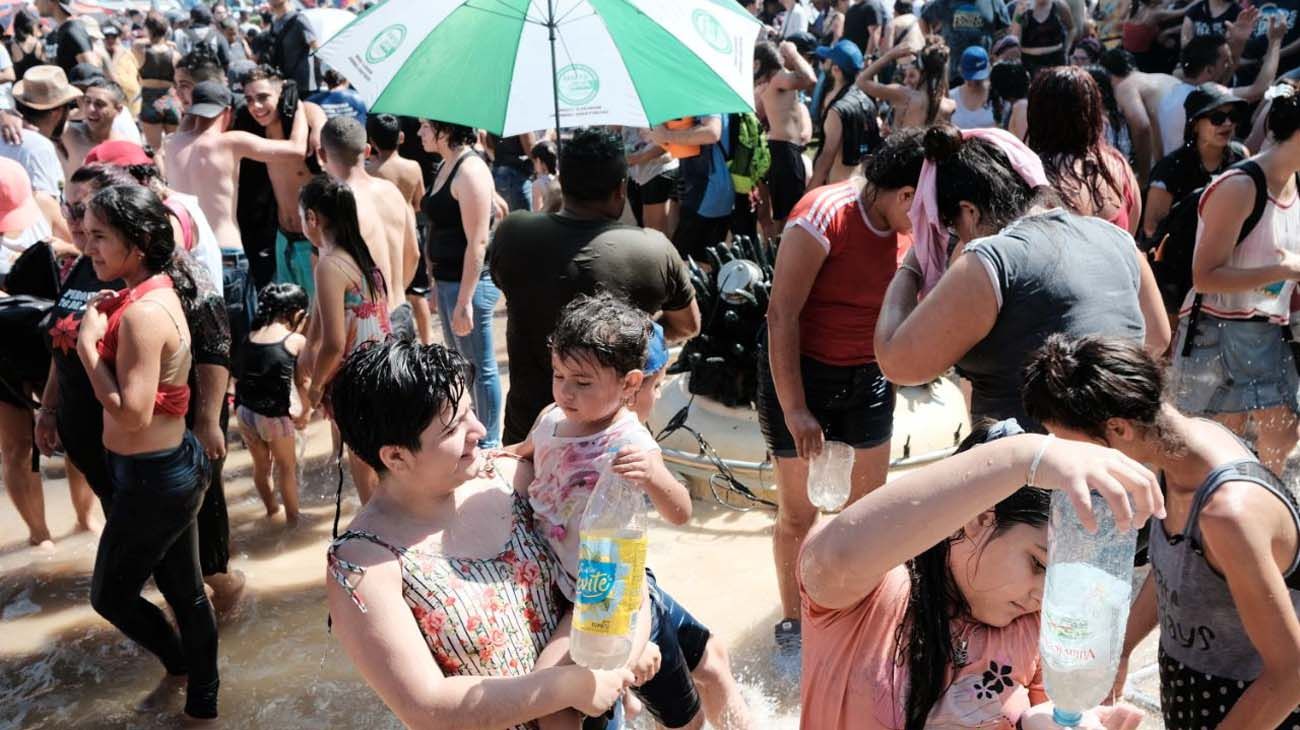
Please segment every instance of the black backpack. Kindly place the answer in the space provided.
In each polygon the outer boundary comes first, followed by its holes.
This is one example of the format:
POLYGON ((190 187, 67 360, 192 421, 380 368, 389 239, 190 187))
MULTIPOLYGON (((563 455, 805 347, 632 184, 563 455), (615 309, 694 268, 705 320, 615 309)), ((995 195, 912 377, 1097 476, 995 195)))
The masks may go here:
MULTIPOLYGON (((1197 230, 1200 198, 1208 185, 1195 190, 1176 202, 1157 229, 1148 256, 1167 312, 1178 312, 1192 286, 1192 265, 1197 230)), ((1267 200, 1267 181, 1261 168, 1254 161, 1247 159, 1230 166, 1226 172, 1239 169, 1249 175, 1255 185, 1256 193, 1253 208, 1243 223, 1237 241, 1237 245, 1252 232, 1262 216, 1267 200)), ((1199 309, 1199 295, 1193 307, 1199 309)))

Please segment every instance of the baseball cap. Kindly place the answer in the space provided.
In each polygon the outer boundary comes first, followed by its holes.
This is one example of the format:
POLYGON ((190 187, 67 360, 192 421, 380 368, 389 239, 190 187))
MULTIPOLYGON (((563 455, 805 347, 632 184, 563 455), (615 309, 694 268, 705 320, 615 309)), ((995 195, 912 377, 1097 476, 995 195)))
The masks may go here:
POLYGON ((656 374, 668 364, 669 354, 664 331, 661 325, 657 323, 652 323, 653 331, 649 339, 645 363, 642 369, 646 377, 656 374))
POLYGON ((204 118, 215 118, 232 105, 232 96, 230 90, 223 84, 218 81, 203 81, 194 87, 192 98, 193 102, 187 113, 204 118))
POLYGON ((784 39, 794 44, 799 54, 805 56, 814 53, 818 45, 815 37, 811 34, 807 32, 800 32, 791 34, 784 39))
POLYGON ((850 75, 860 72, 864 67, 864 61, 860 50, 856 44, 846 39, 842 39, 831 46, 821 46, 816 49, 816 54, 819 59, 830 60, 843 71, 850 75))
POLYGON ((1184 101, 1184 107, 1186 118, 1189 123, 1208 115, 1218 108, 1225 106, 1234 106, 1239 110, 1248 107, 1248 102, 1232 94, 1227 88, 1215 83, 1204 83, 1193 89, 1184 101))
POLYGON ((150 157, 140 145, 126 140, 110 140, 96 146, 89 151, 85 158, 85 164, 104 164, 113 166, 126 167, 134 165, 146 165, 155 164, 154 159, 150 157))
POLYGON ((29 176, 23 166, 16 162, 7 158, 0 158, 0 232, 15 232, 27 229, 42 215, 34 199, 29 176))
POLYGON ((960 62, 960 71, 963 81, 979 81, 987 79, 990 74, 990 60, 988 52, 979 45, 968 47, 962 54, 960 62))

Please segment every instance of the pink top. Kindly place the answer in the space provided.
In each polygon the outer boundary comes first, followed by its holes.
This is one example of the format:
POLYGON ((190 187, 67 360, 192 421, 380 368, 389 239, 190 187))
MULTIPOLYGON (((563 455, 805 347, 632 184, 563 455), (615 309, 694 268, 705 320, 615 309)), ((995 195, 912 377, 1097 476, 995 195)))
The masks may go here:
MULTIPOLYGON (((908 666, 897 663, 898 630, 904 619, 910 595, 910 576, 904 565, 887 572, 880 585, 857 605, 841 610, 829 610, 816 605, 802 589, 802 644, 801 728, 808 730, 899 730, 904 727, 908 666)), ((953 637, 966 639, 969 663, 957 669, 951 685, 931 711, 927 729, 990 728, 1013 730, 1023 711, 1046 700, 1037 650, 1039 614, 1029 614, 1001 629, 964 621, 953 622, 953 637)))

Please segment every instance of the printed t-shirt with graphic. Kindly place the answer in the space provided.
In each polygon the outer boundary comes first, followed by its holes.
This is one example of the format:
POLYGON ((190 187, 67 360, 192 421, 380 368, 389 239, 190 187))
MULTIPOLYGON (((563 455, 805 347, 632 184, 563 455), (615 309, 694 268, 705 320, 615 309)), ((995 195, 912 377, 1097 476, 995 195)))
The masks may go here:
MULTIPOLYGON (((898 631, 906 616, 911 582, 906 566, 898 566, 886 573, 878 587, 855 605, 838 611, 818 606, 807 594, 800 580, 803 647, 800 727, 806 730, 900 730, 905 726, 906 694, 910 685, 907 664, 897 662, 898 631)), ((959 620, 952 623, 953 641, 966 640, 968 664, 958 668, 948 688, 932 709, 926 727, 934 729, 977 728, 1013 730, 1021 715, 1032 706, 1046 701, 1038 652, 1039 614, 1021 616, 1003 629, 959 620)))
POLYGON ((942 35, 950 50, 950 76, 958 76, 961 56, 967 47, 978 46, 988 50, 996 33, 1010 26, 1006 5, 999 0, 934 0, 938 4, 941 18, 943 22, 942 35))
POLYGON ((911 236, 875 229, 868 220, 859 184, 846 181, 815 189, 806 194, 792 210, 786 226, 787 230, 797 227, 811 235, 827 253, 800 314, 800 354, 829 365, 852 366, 874 362, 873 336, 886 289, 911 244, 911 236))
POLYGON ((528 489, 529 502, 533 510, 538 532, 545 536, 560 559, 564 571, 556 583, 567 599, 573 600, 579 560, 579 526, 589 499, 600 477, 602 464, 597 460, 611 450, 627 445, 636 446, 647 452, 659 452, 660 448, 651 435, 631 411, 626 411, 604 430, 588 436, 570 437, 556 436, 556 430, 565 419, 563 409, 554 407, 541 415, 533 433, 535 476, 528 489))

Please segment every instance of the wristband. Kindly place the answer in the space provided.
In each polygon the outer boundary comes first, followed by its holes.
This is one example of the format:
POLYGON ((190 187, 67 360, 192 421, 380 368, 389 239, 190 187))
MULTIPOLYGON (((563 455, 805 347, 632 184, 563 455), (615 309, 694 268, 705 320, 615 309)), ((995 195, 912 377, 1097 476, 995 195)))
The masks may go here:
POLYGON ((1049 433, 1041 443, 1030 465, 1027 476, 1026 486, 1036 487, 1036 473, 1043 457, 1049 445, 1055 436, 1049 433))

